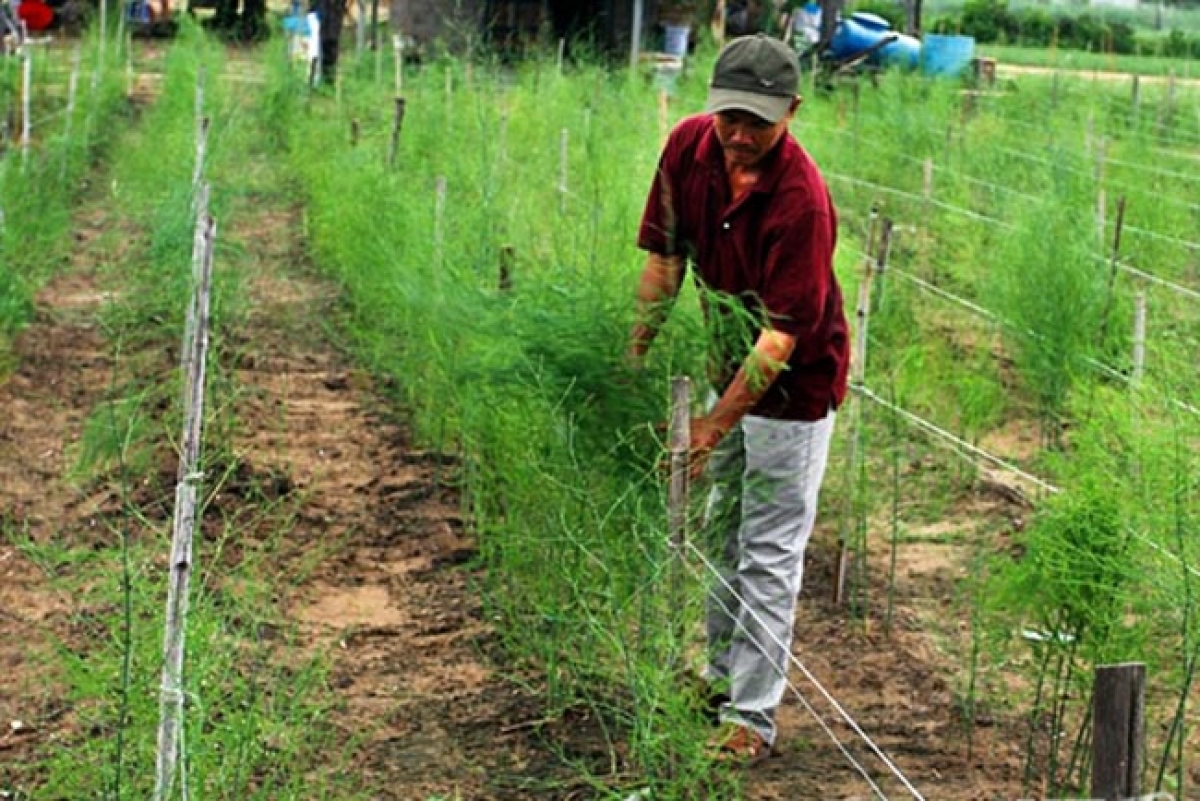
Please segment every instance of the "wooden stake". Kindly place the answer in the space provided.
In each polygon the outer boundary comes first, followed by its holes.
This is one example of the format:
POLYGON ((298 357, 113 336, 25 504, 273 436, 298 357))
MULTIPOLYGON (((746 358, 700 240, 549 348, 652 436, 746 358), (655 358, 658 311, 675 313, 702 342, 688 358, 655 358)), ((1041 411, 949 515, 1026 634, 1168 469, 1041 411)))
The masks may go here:
POLYGON ((176 492, 164 640, 164 658, 160 688, 160 716, 158 733, 154 801, 164 801, 172 796, 179 761, 182 755, 183 713, 183 674, 190 578, 193 568, 193 542, 197 519, 198 487, 203 475, 199 472, 209 329, 212 265, 217 226, 204 206, 197 216, 197 236, 200 263, 193 266, 200 279, 194 290, 192 304, 195 311, 195 326, 184 347, 190 354, 185 382, 184 426, 176 492))
POLYGON ((394 110, 387 162, 389 168, 394 167, 398 154, 398 149, 406 107, 406 100, 402 97, 396 97, 394 100, 394 110))
MULTIPOLYGON (((847 452, 845 482, 845 502, 839 539, 839 554, 833 590, 833 602, 839 605, 845 601, 845 588, 850 562, 850 531, 855 511, 854 479, 858 458, 857 451, 860 439, 859 425, 861 401, 853 396, 849 399, 850 424, 850 441, 847 452)), ((851 380, 853 385, 861 385, 865 376, 865 359, 871 295, 871 283, 875 274, 875 255, 878 218, 878 208, 873 206, 870 213, 862 282, 860 283, 856 311, 856 325, 851 364, 851 380)))
POLYGON ((560 214, 566 214, 568 191, 568 166, 569 144, 569 129, 563 128, 560 134, 560 165, 558 190, 559 194, 559 208, 560 214))
POLYGON ((690 432, 690 380, 685 375, 672 378, 671 389, 671 406, 669 432, 669 464, 668 525, 671 544, 677 550, 682 550, 687 541, 687 515, 689 490, 690 432))
POLYGON ((1133 74, 1131 84, 1131 106, 1132 114, 1135 118, 1138 114, 1140 106, 1140 78, 1138 74, 1133 74))
POLYGON ((350 123, 350 141, 351 147, 357 147, 359 141, 360 129, 360 124, 358 118, 353 118, 350 123))
POLYGON ((1119 268, 1119 256, 1126 201, 1125 196, 1121 196, 1118 201, 1118 205, 1109 270, 1108 282, 1097 345, 1102 347, 1107 335, 1107 329, 1114 297, 1116 276, 1119 268))
POLYGON ((206 163, 207 140, 210 124, 208 117, 202 117, 198 122, 195 156, 192 182, 193 192, 198 192, 203 177, 204 167, 206 163))
POLYGON ((724 45, 726 33, 725 23, 726 17, 726 0, 717 0, 714 6, 714 10, 711 25, 712 35, 715 43, 719 48, 724 45))
POLYGON ((22 49, 22 116, 20 142, 23 167, 27 160, 31 141, 31 104, 32 82, 32 48, 27 43, 22 49))
POLYGON ((440 175, 435 181, 434 237, 434 245, 435 267, 439 275, 444 264, 444 219, 447 191, 447 179, 440 175))
POLYGON ((513 275, 515 266, 516 254, 514 246, 510 245, 505 245, 500 248, 499 275, 498 287, 501 292, 506 292, 511 291, 513 284, 513 275))
POLYGON ((636 73, 640 59, 641 40, 644 11, 644 0, 633 0, 632 7, 631 32, 630 46, 629 67, 632 72, 636 73))
POLYGON ((660 140, 665 142, 670 133, 669 120, 669 96, 665 87, 660 87, 658 91, 658 112, 660 135, 660 140))
POLYGON ((1098 190, 1095 213, 1096 225, 1098 240, 1102 249, 1106 239, 1106 191, 1102 188, 1098 190))
POLYGON ((66 172, 70 158, 70 144, 72 133, 72 126, 76 103, 81 60, 81 45, 77 42, 72 52, 71 69, 68 84, 67 102, 63 137, 68 146, 64 150, 64 156, 61 166, 60 181, 65 180, 66 172))
POLYGON ((1135 388, 1140 385, 1144 377, 1147 311, 1147 300, 1145 291, 1140 291, 1135 294, 1135 311, 1133 341, 1133 354, 1131 378, 1131 386, 1135 388))
POLYGON ((1097 667, 1094 680, 1093 707, 1094 730, 1091 791, 1090 797, 1107 801, 1137 798, 1140 794, 1140 781, 1143 762, 1145 665, 1137 663, 1097 667))
POLYGON ((934 163, 932 158, 926 158, 923 163, 923 193, 926 200, 932 199, 933 192, 934 172, 934 163))
POLYGON ((561 76, 564 68, 565 54, 565 38, 560 38, 558 44, 556 66, 558 75, 561 76))
POLYGON ((394 34, 392 38, 393 43, 394 65, 394 73, 395 95, 398 97, 403 94, 403 42, 401 34, 394 34))

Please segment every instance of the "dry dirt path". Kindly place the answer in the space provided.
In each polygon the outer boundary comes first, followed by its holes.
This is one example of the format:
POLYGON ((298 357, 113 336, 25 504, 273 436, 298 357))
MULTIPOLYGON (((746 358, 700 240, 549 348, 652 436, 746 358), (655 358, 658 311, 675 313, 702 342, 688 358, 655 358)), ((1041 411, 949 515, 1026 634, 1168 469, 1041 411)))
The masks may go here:
MULTIPOLYGON (((280 639, 277 659, 289 662, 326 658, 338 701, 332 720, 350 746, 351 764, 333 766, 371 799, 562 799, 567 775, 538 738, 538 704, 491 668, 492 635, 484 619, 470 563, 475 552, 459 513, 452 460, 414 447, 391 405, 336 346, 321 323, 336 316, 336 291, 307 268, 299 214, 265 145, 251 154, 247 172, 261 177, 255 188, 243 194, 219 230, 226 253, 238 253, 239 268, 248 268, 248 313, 219 349, 222 373, 234 375, 236 406, 233 444, 240 465, 216 505, 223 509, 287 497, 293 504, 293 525, 284 532, 275 594, 295 636, 280 639), (251 482, 270 491, 238 493, 251 482)), ((51 654, 62 644, 86 654, 91 633, 78 630, 95 611, 51 586, 46 567, 33 555, 44 542, 80 550, 114 535, 107 525, 121 506, 110 483, 73 480, 72 467, 86 424, 111 387, 115 364, 100 321, 110 287, 99 264, 112 259, 113 236, 126 224, 101 190, 74 215, 77 246, 72 263, 37 295, 37 317, 16 343, 13 373, 0 379, 0 686, 0 797, 39 784, 34 764, 60 744, 85 735, 66 686, 52 679, 51 654)), ((246 93, 245 66, 234 56, 230 78, 246 93)), ((140 76, 136 84, 152 93, 161 84, 152 76, 140 76)), ((220 559, 238 559, 238 543, 230 543, 220 559)), ((294 765, 296 771, 329 770, 329 765, 294 765)))
MULTIPOLYGON (((527 722, 539 717, 536 704, 493 669, 488 655, 494 639, 484 618, 470 563, 476 551, 459 512, 459 500, 451 485, 457 468, 451 459, 414 447, 404 426, 372 380, 329 340, 334 327, 319 324, 337 318, 335 289, 315 275, 305 257, 300 211, 279 171, 280 159, 265 149, 252 154, 247 172, 264 176, 260 189, 245 196, 222 228, 233 243, 247 253, 249 314, 238 335, 242 352, 234 368, 243 399, 234 413, 241 423, 233 448, 252 475, 280 477, 299 500, 287 548, 312 565, 299 585, 283 588, 284 613, 299 626, 301 652, 328 652, 340 707, 333 722, 355 745, 356 769, 377 800, 562 798, 556 782, 557 762, 540 749, 527 722)), ((243 79, 254 68, 240 57, 229 64, 244 91, 254 91, 243 79)))

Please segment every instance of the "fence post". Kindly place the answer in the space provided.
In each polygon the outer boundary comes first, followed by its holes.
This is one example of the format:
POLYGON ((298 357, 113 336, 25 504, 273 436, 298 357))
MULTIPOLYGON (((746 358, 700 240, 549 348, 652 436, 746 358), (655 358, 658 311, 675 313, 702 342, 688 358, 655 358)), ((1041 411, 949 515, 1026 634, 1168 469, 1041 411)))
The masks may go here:
POLYGON ((559 152, 560 158, 560 164, 558 188, 559 198, 559 214, 565 214, 567 206, 568 188, 569 130, 566 128, 562 128, 560 134, 559 152))
POLYGON ((22 166, 24 166, 28 158, 31 140, 31 104, 32 82, 32 47, 27 42, 22 48, 22 117, 20 142, 22 157, 22 166))
POLYGON ((389 168, 394 167, 398 152, 398 147, 404 118, 406 109, 406 101, 404 97, 397 96, 394 100, 394 113, 387 162, 389 168))
POLYGON ((401 34, 394 34, 392 38, 393 42, 394 68, 394 77, 395 93, 397 97, 403 94, 403 42, 401 34))
MULTIPOLYGON (((862 402, 859 398, 850 398, 850 438, 846 457, 845 501, 837 567, 833 590, 833 602, 840 605, 844 601, 846 579, 849 569, 852 519, 856 512, 855 474, 859 457, 858 452, 861 434, 860 422, 862 402)), ((861 386, 865 378, 865 367, 872 280, 876 272, 876 235, 877 210, 874 206, 871 212, 863 277, 859 286, 853 349, 851 359, 851 386, 861 386)), ((881 228, 884 232, 891 229, 891 221, 884 219, 881 228)))
POLYGON ((1136 388, 1141 382, 1144 376, 1145 362, 1146 329, 1147 315, 1147 300, 1145 291, 1138 291, 1135 296, 1135 312, 1133 342, 1133 360, 1131 376, 1131 385, 1136 388))
POLYGON ((669 533, 672 546, 681 551, 687 540, 687 515, 689 484, 688 468, 691 447, 690 436, 690 379, 684 375, 672 378, 669 442, 669 467, 670 471, 668 500, 669 514, 669 533))
POLYGON ((1137 797, 1140 793, 1140 777, 1143 759, 1145 665, 1140 663, 1128 663, 1118 665, 1098 666, 1095 673, 1093 711, 1094 729, 1091 798, 1107 801, 1121 801, 1137 797))
POLYGON ((506 292, 511 290, 513 285, 513 275, 516 258, 516 252, 514 246, 510 245, 503 245, 500 249, 498 288, 502 292, 506 292))

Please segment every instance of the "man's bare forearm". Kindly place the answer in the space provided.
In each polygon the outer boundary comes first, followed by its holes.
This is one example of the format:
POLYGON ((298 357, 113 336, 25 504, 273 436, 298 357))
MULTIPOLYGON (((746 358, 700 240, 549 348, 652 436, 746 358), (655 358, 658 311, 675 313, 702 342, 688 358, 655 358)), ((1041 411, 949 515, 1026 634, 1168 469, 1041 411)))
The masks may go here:
POLYGON ((754 348, 715 405, 704 417, 698 419, 697 424, 702 439, 712 441, 699 443, 713 447, 748 413, 752 410, 765 395, 779 374, 784 368, 795 347, 796 340, 794 336, 765 328, 759 335, 754 348))
POLYGON ((630 355, 635 358, 643 357, 663 324, 680 289, 684 266, 683 256, 666 256, 661 254, 649 253, 637 289, 637 318, 630 335, 630 355))

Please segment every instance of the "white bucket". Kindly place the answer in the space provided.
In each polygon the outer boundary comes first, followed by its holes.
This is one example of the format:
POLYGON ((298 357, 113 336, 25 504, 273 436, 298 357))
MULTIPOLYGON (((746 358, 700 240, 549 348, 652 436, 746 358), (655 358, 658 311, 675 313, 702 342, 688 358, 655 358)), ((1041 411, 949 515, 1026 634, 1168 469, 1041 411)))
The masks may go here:
POLYGON ((690 31, 689 25, 671 25, 664 25, 665 34, 664 39, 664 52, 668 55, 683 57, 687 55, 688 43, 690 31))

